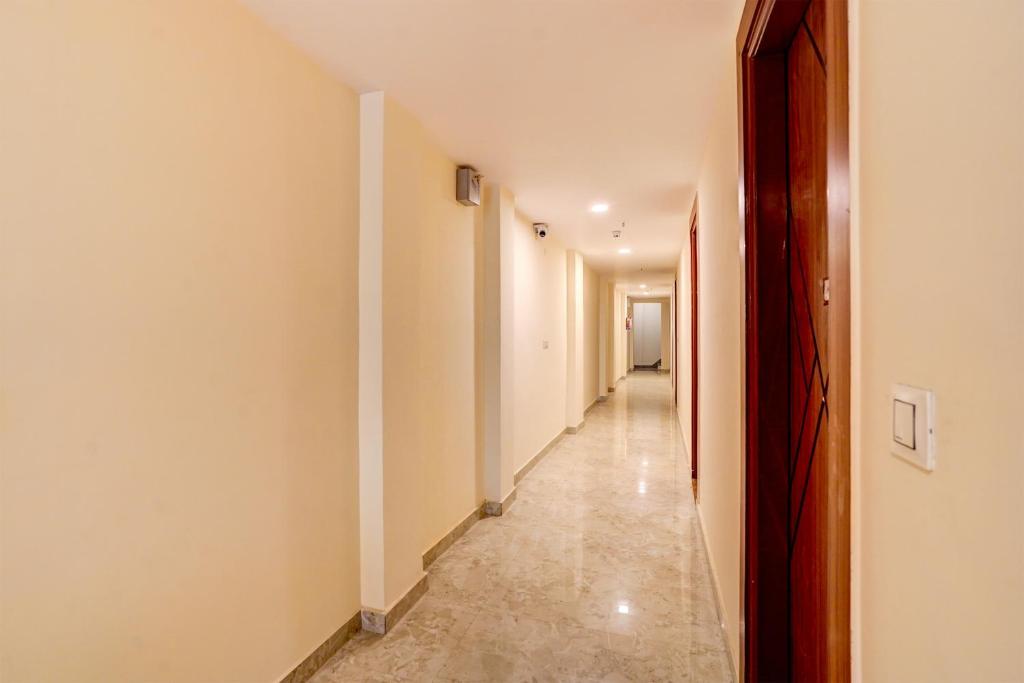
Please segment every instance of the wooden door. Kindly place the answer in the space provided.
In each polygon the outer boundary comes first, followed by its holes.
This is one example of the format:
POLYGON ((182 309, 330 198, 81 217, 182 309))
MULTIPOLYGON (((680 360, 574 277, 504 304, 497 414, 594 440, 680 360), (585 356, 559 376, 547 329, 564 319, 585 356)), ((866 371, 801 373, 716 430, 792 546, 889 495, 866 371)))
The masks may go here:
POLYGON ((846 14, 844 0, 749 0, 739 34, 746 257, 746 342, 747 364, 745 493, 744 679, 748 681, 849 681, 849 307, 846 14))
POLYGON ((691 445, 691 476, 694 480, 698 479, 698 394, 699 368, 698 364, 699 324, 698 305, 699 297, 697 221, 697 207, 696 202, 691 216, 690 233, 690 280, 691 308, 691 445))
POLYGON ((827 546, 827 457, 821 457, 828 439, 828 386, 829 380, 828 331, 827 190, 827 149, 825 112, 826 72, 818 44, 824 38, 816 27, 820 0, 812 1, 786 52, 788 107, 789 210, 786 245, 787 280, 789 396, 788 481, 788 570, 790 623, 789 656, 793 681, 827 681, 826 639, 818 637, 826 630, 826 583, 824 578, 827 546))

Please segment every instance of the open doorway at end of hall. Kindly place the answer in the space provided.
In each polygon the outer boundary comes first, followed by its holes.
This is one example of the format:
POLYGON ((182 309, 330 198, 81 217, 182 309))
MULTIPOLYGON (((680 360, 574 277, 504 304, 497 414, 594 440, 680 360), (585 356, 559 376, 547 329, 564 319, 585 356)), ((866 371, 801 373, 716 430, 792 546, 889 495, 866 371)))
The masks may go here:
POLYGON ((631 298, 628 303, 628 313, 631 323, 628 333, 628 366, 631 371, 644 371, 669 373, 671 369, 671 324, 670 320, 671 308, 669 298, 645 297, 641 298, 631 298))

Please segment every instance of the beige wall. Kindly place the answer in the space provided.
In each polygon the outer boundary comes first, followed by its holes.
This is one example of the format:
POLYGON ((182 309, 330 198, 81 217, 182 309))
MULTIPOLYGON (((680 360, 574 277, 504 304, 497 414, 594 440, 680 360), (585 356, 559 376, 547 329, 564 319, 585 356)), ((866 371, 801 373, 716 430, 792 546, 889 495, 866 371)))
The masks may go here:
POLYGON ((598 398, 599 374, 599 275, 589 266, 584 264, 583 296, 584 320, 584 380, 582 384, 584 409, 588 408, 598 398))
POLYGON ((385 549, 385 592, 390 601, 404 594, 421 575, 421 555, 483 502, 477 479, 475 392, 474 241, 479 209, 455 202, 455 164, 447 158, 415 118, 389 98, 385 98, 384 127, 384 250, 383 255, 384 389, 385 535, 393 540, 385 549))
POLYGON ((0 679, 7 681, 275 681, 359 610, 356 454, 356 298, 358 131, 357 98, 231 1, 138 2, 0 4, 0 149, 0 384, 3 396, 0 423, 0 546, 0 679))
MULTIPOLYGON (((722 69, 724 76, 718 95, 716 113, 703 158, 698 184, 699 210, 698 242, 699 310, 699 444, 699 509, 734 664, 738 666, 741 607, 741 558, 740 549, 742 433, 741 406, 742 399, 741 342, 743 316, 738 187, 737 97, 734 68, 722 69)), ((680 334, 679 339, 680 385, 678 412, 686 444, 690 447, 691 421, 690 305, 688 284, 682 287, 679 303, 680 334)), ((689 283, 690 256, 688 239, 681 253, 678 270, 680 283, 689 283)))
POLYGON ((536 239, 531 220, 517 212, 514 239, 514 355, 514 467, 516 472, 565 428, 566 402, 566 255, 565 247, 551 233, 543 240, 536 239), (542 348, 545 341, 549 348, 542 348))
POLYGON ((854 531, 859 534, 861 671, 864 681, 1024 681, 1024 525, 1019 503, 1024 492, 1024 440, 1018 427, 1024 398, 1024 230, 1020 198, 1024 185, 1024 3, 987 0, 979 2, 861 2, 854 5, 854 107, 859 113, 859 203, 853 210, 859 249, 858 366, 855 466, 859 466, 854 531), (889 454, 890 413, 888 396, 891 383, 905 383, 934 390, 937 404, 937 468, 928 474, 889 454))

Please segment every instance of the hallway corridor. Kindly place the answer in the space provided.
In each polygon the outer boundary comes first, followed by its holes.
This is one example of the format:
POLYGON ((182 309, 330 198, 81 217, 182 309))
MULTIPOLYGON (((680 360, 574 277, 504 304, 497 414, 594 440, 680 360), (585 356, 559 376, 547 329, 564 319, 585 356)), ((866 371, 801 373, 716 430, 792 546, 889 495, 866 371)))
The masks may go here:
POLYGON ((505 517, 483 519, 429 568, 429 591, 395 629, 383 637, 361 631, 311 679, 316 683, 360 681, 729 681, 731 674, 692 495, 688 462, 676 424, 668 375, 634 372, 605 403, 597 403, 579 434, 568 436, 519 484, 517 500, 505 517))

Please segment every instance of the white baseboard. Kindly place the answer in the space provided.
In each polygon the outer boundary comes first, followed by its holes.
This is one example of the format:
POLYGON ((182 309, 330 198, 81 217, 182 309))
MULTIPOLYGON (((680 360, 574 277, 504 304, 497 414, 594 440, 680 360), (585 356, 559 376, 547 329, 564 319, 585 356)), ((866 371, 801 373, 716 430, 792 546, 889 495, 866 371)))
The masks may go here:
POLYGON ((732 671, 733 680, 737 680, 738 663, 734 655, 732 644, 730 643, 726 620, 727 613, 722 598, 718 573, 715 567, 715 563, 707 541, 707 534, 701 508, 697 506, 697 516, 701 531, 702 542, 708 561, 711 574, 712 584, 719 622, 732 671))

